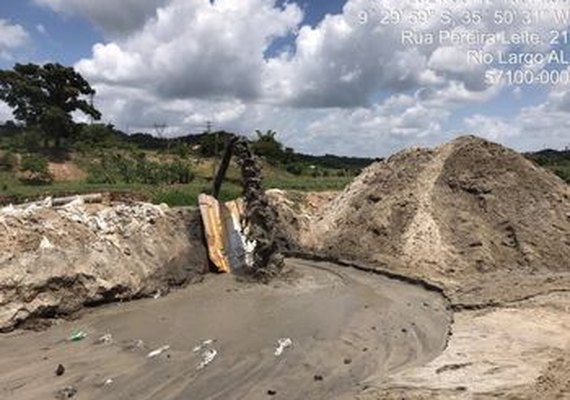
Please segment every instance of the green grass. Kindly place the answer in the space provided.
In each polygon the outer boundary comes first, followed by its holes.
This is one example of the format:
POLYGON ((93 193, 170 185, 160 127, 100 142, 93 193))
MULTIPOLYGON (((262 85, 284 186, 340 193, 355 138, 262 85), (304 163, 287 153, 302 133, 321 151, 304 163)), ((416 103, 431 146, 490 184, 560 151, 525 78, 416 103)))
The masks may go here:
MULTIPOLYGON (((212 174, 219 161, 211 158, 195 158, 189 157, 184 160, 191 162, 191 170, 195 173, 195 178, 190 184, 177 184, 171 185, 163 184, 155 185, 135 183, 119 183, 115 184, 103 183, 90 183, 86 180, 65 182, 55 182, 50 185, 40 186, 25 185, 18 180, 15 172, 0 171, 0 205, 8 203, 19 203, 41 199, 49 196, 56 197, 100 192, 107 193, 119 193, 127 196, 131 195, 137 199, 142 199, 155 203, 165 203, 171 206, 197 206, 199 193, 210 192, 211 188, 212 174)), ((321 173, 330 175, 326 177, 315 177, 307 175, 297 176, 288 172, 283 168, 276 167, 264 161, 262 166, 265 179, 264 186, 268 189, 276 188, 285 190, 304 191, 318 191, 341 190, 351 181, 351 177, 336 177, 338 170, 320 169, 321 173)), ((242 192, 240 167, 232 160, 219 196, 224 200, 234 199, 240 196, 242 192)), ((77 152, 70 154, 69 162, 74 164, 84 171, 89 172, 90 165, 101 156, 100 152, 93 151, 85 153, 77 152)), ((160 154, 154 151, 141 150, 137 153, 145 153, 149 160, 160 162, 169 162, 175 160, 176 156, 160 154)), ((114 149, 115 153, 132 156, 134 152, 121 149, 114 149)))
MULTIPOLYGON (((32 186, 20 184, 10 173, 0 172, 0 202, 22 202, 31 201, 51 196, 62 196, 100 192, 131 194, 148 200, 154 203, 165 203, 171 206, 196 206, 199 194, 210 190, 211 186, 210 179, 198 178, 189 184, 183 185, 161 185, 123 184, 91 184, 84 182, 57 182, 51 185, 43 186, 32 186)), ((277 188, 285 190, 310 191, 342 190, 350 180, 350 178, 317 178, 302 176, 303 177, 271 178, 264 183, 266 188, 277 188)), ((233 182, 224 182, 220 196, 224 200, 234 199, 240 196, 242 192, 241 186, 233 182)))

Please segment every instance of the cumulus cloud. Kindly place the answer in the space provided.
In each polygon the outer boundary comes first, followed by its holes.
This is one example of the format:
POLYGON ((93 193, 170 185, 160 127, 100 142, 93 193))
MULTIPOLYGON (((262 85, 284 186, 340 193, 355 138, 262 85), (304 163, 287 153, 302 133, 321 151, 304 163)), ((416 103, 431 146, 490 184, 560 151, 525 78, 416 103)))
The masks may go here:
POLYGON ((260 78, 264 64, 263 54, 274 38, 286 35, 302 21, 302 12, 296 4, 288 4, 283 7, 275 7, 273 1, 263 0, 245 0, 238 2, 231 0, 220 0, 212 3, 208 0, 191 1, 173 0, 168 7, 157 10, 156 17, 149 20, 142 30, 124 40, 94 46, 92 58, 80 61, 76 68, 93 82, 103 82, 145 88, 166 98, 187 98, 232 97, 247 99, 257 97, 260 90, 260 78))
POLYGON ((4 19, 0 19, 0 51, 2 50, 7 51, 5 50, 15 49, 24 45, 28 42, 29 38, 29 34, 27 32, 22 26, 18 24, 14 24, 4 19))
MULTIPOLYGON (((495 52, 507 50, 504 44, 456 42, 415 45, 402 40, 403 31, 432 34, 446 28, 453 34, 465 34, 465 27, 448 27, 438 18, 419 24, 406 20, 396 24, 380 24, 376 0, 348 0, 340 14, 326 16, 315 26, 303 25, 303 13, 296 4, 265 0, 127 1, 119 7, 109 0, 94 2, 78 0, 35 0, 57 10, 83 14, 110 34, 110 39, 94 46, 92 56, 77 63, 76 67, 98 90, 101 107, 107 116, 122 127, 147 127, 159 122, 168 122, 170 134, 187 133, 196 125, 212 120, 221 127, 246 132, 256 129, 277 129, 287 144, 306 151, 351 154, 384 155, 409 143, 435 144, 447 138, 457 127, 452 117, 457 110, 482 104, 499 96, 505 89, 503 82, 490 83, 485 77, 486 69, 498 67, 467 62, 466 52, 475 48, 495 52), (122 24, 104 16, 109 10, 118 15, 132 15, 132 23, 122 24), (281 49, 272 47, 278 37, 287 38, 287 46, 281 49), (131 6, 138 10, 129 13, 131 6)), ((548 104, 520 111, 521 124, 511 124, 508 119, 477 114, 464 118, 462 126, 471 131, 476 129, 491 139, 523 142, 532 132, 530 126, 540 120, 547 129, 547 117, 558 122, 559 116, 570 112, 570 95, 561 89, 553 91, 548 104)), ((478 30, 483 32, 508 35, 521 31, 521 25, 493 25, 488 17, 478 30)), ((554 22, 538 19, 523 29, 543 33, 562 26, 554 22)), ((452 8, 457 13, 482 9, 478 2, 465 2, 452 8)), ((513 2, 508 8, 533 10, 542 4, 513 2)), ((384 0, 383 6, 402 9, 402 1, 384 0)), ((436 9, 436 15, 443 13, 445 2, 435 2, 429 7, 436 9)), ((426 8, 423 2, 410 1, 405 4, 412 9, 426 8)), ((489 6, 490 15, 506 7, 489 6)), ((518 51, 533 50, 533 46, 519 46, 518 51)))
POLYGON ((509 146, 521 151, 529 151, 546 148, 564 148, 570 146, 570 113, 566 111, 559 111, 550 101, 536 106, 523 108, 519 113, 509 118, 476 114, 465 119, 466 126, 478 135, 509 146))

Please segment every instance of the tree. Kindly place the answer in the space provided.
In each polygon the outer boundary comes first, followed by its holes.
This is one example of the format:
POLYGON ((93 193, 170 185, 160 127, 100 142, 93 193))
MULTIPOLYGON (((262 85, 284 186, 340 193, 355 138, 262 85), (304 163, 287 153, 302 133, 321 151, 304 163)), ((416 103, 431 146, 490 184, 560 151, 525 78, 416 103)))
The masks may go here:
POLYGON ((276 138, 277 132, 269 130, 264 133, 256 129, 257 139, 252 145, 253 150, 256 155, 265 157, 269 163, 276 164, 283 160, 284 156, 283 145, 276 138))
POLYGON ((95 94, 94 90, 84 78, 71 67, 66 67, 59 64, 53 64, 49 63, 42 66, 34 64, 16 64, 12 70, 0 70, 0 99, 13 108, 13 112, 16 119, 23 122, 30 128, 39 128, 44 135, 45 139, 51 138, 55 139, 55 144, 59 147, 62 138, 68 138, 72 136, 77 126, 70 115, 77 110, 99 121, 101 114, 86 98, 95 94))

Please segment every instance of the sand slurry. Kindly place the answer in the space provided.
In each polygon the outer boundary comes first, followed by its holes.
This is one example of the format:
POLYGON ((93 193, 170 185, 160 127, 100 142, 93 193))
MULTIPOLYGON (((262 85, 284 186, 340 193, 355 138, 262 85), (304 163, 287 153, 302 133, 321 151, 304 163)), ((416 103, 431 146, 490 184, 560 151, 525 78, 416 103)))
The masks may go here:
POLYGON ((279 399, 322 399, 358 394, 371 384, 393 373, 429 362, 444 349, 449 334, 450 316, 446 301, 440 294, 373 274, 324 263, 295 260, 287 260, 288 266, 295 265, 298 278, 266 285, 239 283, 231 276, 210 276, 203 282, 165 297, 103 307, 75 321, 61 323, 43 332, 16 332, 0 336, 0 398, 17 400, 54 398, 59 390, 74 388, 79 399, 279 399), (203 355, 201 351, 193 352, 194 347, 207 339, 216 340, 207 347, 218 351, 214 360, 202 370, 197 369, 203 355), (292 344, 277 358, 274 353, 280 338, 291 338, 292 344), (77 343, 66 340, 76 327, 89 335, 77 343), (97 338, 107 333, 112 334, 112 343, 94 345, 97 338), (171 347, 155 358, 146 357, 149 352, 167 345, 171 347), (55 371, 61 363, 66 373, 57 377, 55 371))

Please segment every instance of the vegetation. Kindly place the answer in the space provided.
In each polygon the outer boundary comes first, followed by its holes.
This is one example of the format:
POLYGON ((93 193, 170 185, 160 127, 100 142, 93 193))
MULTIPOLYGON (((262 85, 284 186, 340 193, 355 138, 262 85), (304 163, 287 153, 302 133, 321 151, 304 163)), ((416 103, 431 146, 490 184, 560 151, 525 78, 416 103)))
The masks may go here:
POLYGON ((60 147, 63 140, 72 138, 76 131, 77 126, 74 122, 71 114, 76 111, 80 111, 94 119, 99 119, 101 115, 90 103, 85 97, 92 96, 96 93, 85 79, 72 68, 50 63, 43 66, 32 64, 16 64, 12 70, 0 70, 0 99, 12 107, 15 118, 24 124, 29 129, 39 130, 42 134, 46 144, 52 139, 55 146, 60 147))
MULTIPOLYGON (((90 99, 95 93, 87 81, 71 68, 55 64, 41 66, 16 64, 12 70, 0 70, 0 100, 11 106, 17 122, 9 121, 0 127, 0 204, 29 200, 50 195, 64 195, 102 191, 122 194, 159 203, 164 202, 174 206, 196 205, 198 194, 209 191, 217 160, 223 153, 232 133, 221 131, 171 138, 158 137, 142 132, 127 135, 111 124, 89 123, 75 123, 72 118, 72 113, 79 111, 97 121, 101 115, 92 105, 90 99), (57 170, 58 166, 71 175, 63 176, 57 170)), ((266 188, 277 188, 302 191, 340 190, 374 160, 366 158, 342 157, 331 155, 318 156, 301 154, 279 142, 277 132, 269 130, 264 132, 258 130, 251 142, 253 150, 263 161, 266 188)), ((525 156, 570 182, 570 151, 545 151, 525 156)), ((239 168, 231 163, 221 194, 222 200, 238 197, 241 192, 239 168)))
POLYGON ((40 155, 34 154, 25 154, 22 158, 19 169, 18 178, 23 184, 40 185, 47 185, 53 183, 53 176, 50 172, 48 166, 48 162, 46 158, 40 155))
POLYGON ((140 152, 133 155, 124 155, 120 153, 103 154, 95 161, 88 166, 88 177, 87 181, 91 183, 114 184, 120 183, 131 184, 149 184, 153 185, 166 184, 189 184, 194 178, 194 174, 189 163, 182 160, 177 160, 163 163, 149 160, 144 152, 140 152))
POLYGON ((527 155, 525 156, 538 164, 550 170, 568 183, 570 183, 570 150, 559 151, 553 150, 545 150, 538 152, 525 154, 527 155))

